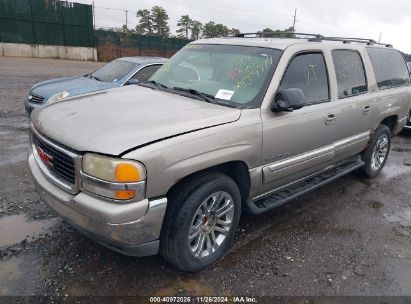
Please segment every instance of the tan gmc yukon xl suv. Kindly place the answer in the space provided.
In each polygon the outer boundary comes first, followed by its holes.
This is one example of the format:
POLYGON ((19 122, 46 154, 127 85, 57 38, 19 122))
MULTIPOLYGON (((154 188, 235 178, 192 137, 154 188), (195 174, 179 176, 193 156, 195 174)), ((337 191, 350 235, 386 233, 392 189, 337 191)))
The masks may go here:
POLYGON ((406 64, 400 53, 389 45, 380 45, 371 40, 335 38, 312 35, 289 39, 243 36, 193 41, 177 53, 146 82, 133 86, 87 94, 51 104, 33 112, 31 139, 28 161, 39 196, 65 220, 100 243, 123 254, 137 256, 160 254, 173 265, 185 271, 197 271, 213 263, 221 257, 233 239, 241 213, 258 214, 276 207, 354 170, 360 171, 365 177, 374 178, 384 167, 390 148, 391 137, 400 132, 406 122, 411 99, 410 79, 406 64))

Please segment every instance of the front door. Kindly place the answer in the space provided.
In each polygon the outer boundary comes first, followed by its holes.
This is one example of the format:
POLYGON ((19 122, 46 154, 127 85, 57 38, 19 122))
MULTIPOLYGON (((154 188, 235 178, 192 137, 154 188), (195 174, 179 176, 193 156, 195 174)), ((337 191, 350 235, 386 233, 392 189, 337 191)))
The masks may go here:
POLYGON ((289 112, 274 113, 268 110, 262 112, 263 130, 263 174, 262 187, 260 193, 265 193, 294 181, 318 171, 332 163, 334 155, 333 142, 335 138, 335 125, 336 121, 335 108, 335 103, 330 102, 330 92, 328 75, 323 52, 311 52, 297 55, 290 61, 282 80, 279 88, 298 88, 302 90, 305 96, 305 107, 289 112))

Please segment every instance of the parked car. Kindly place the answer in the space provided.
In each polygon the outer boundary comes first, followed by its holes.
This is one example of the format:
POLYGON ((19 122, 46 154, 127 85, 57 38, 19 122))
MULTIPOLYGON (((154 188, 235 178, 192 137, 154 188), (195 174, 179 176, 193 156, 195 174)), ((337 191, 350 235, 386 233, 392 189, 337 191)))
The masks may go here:
POLYGON ((44 104, 61 100, 70 97, 83 94, 131 84, 135 84, 140 81, 145 81, 168 59, 159 57, 123 57, 115 60, 109 63, 104 65, 97 70, 93 72, 83 76, 64 77, 40 82, 32 87, 27 98, 24 100, 26 113, 30 115, 31 111, 35 108, 44 104))
POLYGON ((379 175, 387 160, 392 137, 401 131, 406 122, 411 96, 410 80, 404 59, 396 49, 370 41, 317 36, 307 39, 252 38, 245 36, 193 41, 178 52, 144 84, 69 99, 34 111, 32 115, 32 131, 28 162, 39 196, 66 221, 107 247, 127 255, 138 256, 160 254, 174 266, 184 271, 197 271, 214 263, 222 256, 233 239, 241 213, 261 214, 355 170, 370 178, 379 175))

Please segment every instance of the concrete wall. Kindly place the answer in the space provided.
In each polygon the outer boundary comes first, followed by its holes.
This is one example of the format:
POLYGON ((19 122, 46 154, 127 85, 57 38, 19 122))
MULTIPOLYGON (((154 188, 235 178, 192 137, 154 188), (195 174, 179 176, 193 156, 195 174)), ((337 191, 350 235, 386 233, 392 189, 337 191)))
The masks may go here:
POLYGON ((95 48, 79 47, 58 46, 44 45, 23 44, 13 43, 0 43, 0 56, 28 57, 37 58, 56 58, 61 59, 84 60, 97 61, 97 52, 95 48))

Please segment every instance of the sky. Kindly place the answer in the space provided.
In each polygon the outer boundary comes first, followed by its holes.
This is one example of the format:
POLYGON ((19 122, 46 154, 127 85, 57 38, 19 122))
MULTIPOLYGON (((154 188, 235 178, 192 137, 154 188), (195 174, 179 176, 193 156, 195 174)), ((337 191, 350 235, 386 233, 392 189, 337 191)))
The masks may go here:
MULTIPOLYGON (((211 21, 224 24, 231 28, 237 28, 244 32, 255 32, 268 27, 272 29, 284 29, 292 26, 294 12, 297 8, 296 28, 297 32, 313 33, 331 36, 370 38, 378 41, 381 33, 381 42, 393 44, 394 47, 406 53, 411 54, 411 0, 393 0, 389 1, 371 0, 280 0, 273 1, 259 0, 203 0, 199 1, 177 0, 95 0, 95 10, 96 26, 115 27, 125 24, 126 9, 128 13, 128 21, 129 27, 135 27, 138 21, 135 13, 140 9, 149 9, 155 5, 159 5, 166 9, 170 18, 169 23, 172 33, 177 29, 176 24, 181 15, 187 14, 192 18, 203 23, 211 21)), ((75 2, 91 4, 93 0, 71 0, 75 2)))

